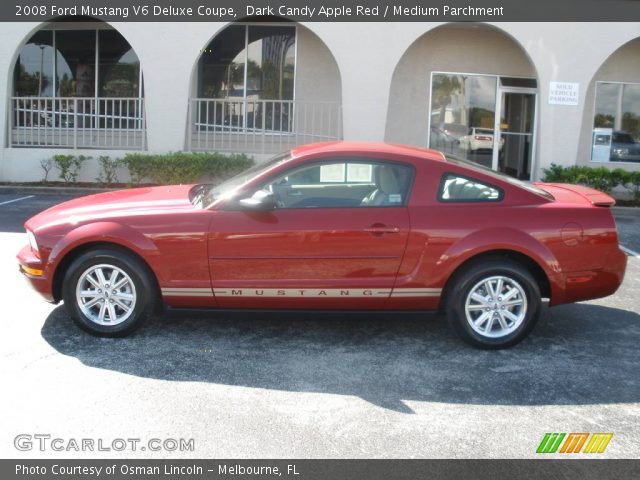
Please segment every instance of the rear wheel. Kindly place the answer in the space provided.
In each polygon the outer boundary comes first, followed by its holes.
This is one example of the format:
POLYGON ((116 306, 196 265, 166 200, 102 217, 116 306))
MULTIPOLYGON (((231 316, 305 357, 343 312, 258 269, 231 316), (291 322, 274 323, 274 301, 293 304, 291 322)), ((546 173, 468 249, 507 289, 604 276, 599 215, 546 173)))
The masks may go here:
POLYGON ((68 313, 79 327, 92 334, 102 336, 124 336, 138 328, 148 318, 153 314, 157 300, 156 288, 147 266, 133 255, 117 250, 101 249, 86 252, 78 257, 70 266, 65 276, 63 287, 63 300, 68 313))
POLYGON ((524 339, 536 325, 540 314, 541 296, 538 284, 528 271, 516 262, 500 259, 482 261, 470 266, 457 275, 451 288, 447 293, 446 310, 448 320, 454 331, 466 342, 476 347, 492 349, 505 348, 515 345, 524 339))

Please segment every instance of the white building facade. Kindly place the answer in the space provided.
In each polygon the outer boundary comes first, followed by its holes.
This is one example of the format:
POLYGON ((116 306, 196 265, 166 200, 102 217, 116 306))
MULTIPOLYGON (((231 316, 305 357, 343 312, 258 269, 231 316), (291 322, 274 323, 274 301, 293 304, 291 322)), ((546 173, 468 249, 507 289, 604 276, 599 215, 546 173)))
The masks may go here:
MULTIPOLYGON (((259 160, 297 144, 340 139, 392 142, 436 148, 524 179, 538 180, 550 163, 640 170, 640 23, 298 23, 271 19, 246 23, 106 23, 94 20, 44 23, 3 23, 0 33, 1 110, 0 181, 41 181, 40 161, 56 154, 121 157, 129 152, 216 151, 249 153, 259 160)), ((97 176, 97 163, 83 170, 80 181, 91 181, 97 176)))

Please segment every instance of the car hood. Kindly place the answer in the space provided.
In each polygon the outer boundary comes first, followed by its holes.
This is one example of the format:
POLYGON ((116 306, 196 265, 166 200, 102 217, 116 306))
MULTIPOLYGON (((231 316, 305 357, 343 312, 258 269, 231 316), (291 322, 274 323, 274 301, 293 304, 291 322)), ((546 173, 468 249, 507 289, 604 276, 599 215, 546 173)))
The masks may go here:
POLYGON ((619 143, 613 142, 611 146, 613 150, 614 149, 621 149, 626 150, 630 152, 636 153, 640 152, 640 144, 636 143, 619 143))
POLYGON ((78 198, 53 206, 28 220, 25 225, 29 230, 34 231, 45 227, 63 223, 72 223, 76 224, 103 219, 107 219, 172 212, 194 208, 189 199, 189 192, 193 185, 175 185, 171 186, 147 187, 107 192, 78 198))

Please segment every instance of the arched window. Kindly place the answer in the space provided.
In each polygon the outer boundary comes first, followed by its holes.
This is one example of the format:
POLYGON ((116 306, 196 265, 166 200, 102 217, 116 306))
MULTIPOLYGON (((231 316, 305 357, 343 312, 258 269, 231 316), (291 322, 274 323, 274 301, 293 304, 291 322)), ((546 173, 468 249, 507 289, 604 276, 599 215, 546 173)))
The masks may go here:
POLYGON ((296 23, 272 17, 260 17, 244 22, 231 24, 217 33, 202 51, 195 69, 188 114, 187 149, 194 151, 227 151, 251 153, 276 153, 301 144, 342 138, 341 83, 339 69, 334 57, 321 39, 309 29, 296 23))
POLYGON ((538 83, 536 69, 523 46, 504 31, 490 24, 443 24, 424 33, 406 50, 395 69, 391 85, 387 116, 385 140, 389 142, 423 145, 527 181, 536 174, 536 116, 538 101, 538 83))
POLYGON ((228 27, 215 37, 203 51, 198 66, 198 82, 197 89, 199 98, 221 100, 204 103, 205 109, 199 112, 200 127, 217 131, 248 132, 257 131, 290 132, 292 128, 294 91, 296 32, 295 26, 269 25, 249 25, 235 24, 228 27))
POLYGON ((123 36, 104 22, 88 19, 74 22, 59 21, 48 24, 32 36, 21 49, 14 69, 13 106, 13 129, 11 140, 12 146, 42 146, 96 148, 144 148, 144 130, 142 73, 138 56, 123 36), (103 136, 95 135, 94 130, 100 130, 103 136))

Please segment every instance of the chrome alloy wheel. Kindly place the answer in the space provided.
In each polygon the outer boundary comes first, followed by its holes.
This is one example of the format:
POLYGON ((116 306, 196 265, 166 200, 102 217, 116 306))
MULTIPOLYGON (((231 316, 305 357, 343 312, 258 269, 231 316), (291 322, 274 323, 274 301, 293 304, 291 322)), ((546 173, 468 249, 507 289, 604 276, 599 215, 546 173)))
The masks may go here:
POLYGON ((475 332, 482 336, 492 338, 500 338, 508 335, 517 329, 525 319, 527 311, 527 298, 524 290, 518 282, 506 276, 491 276, 480 281, 472 287, 465 301, 465 312, 468 323, 475 332))
POLYGON ((78 306, 87 319, 99 325, 111 326, 120 324, 128 319, 134 311, 137 299, 135 286, 130 276, 121 269, 113 265, 105 264, 99 264, 91 267, 81 274, 76 289, 76 301, 78 306))

